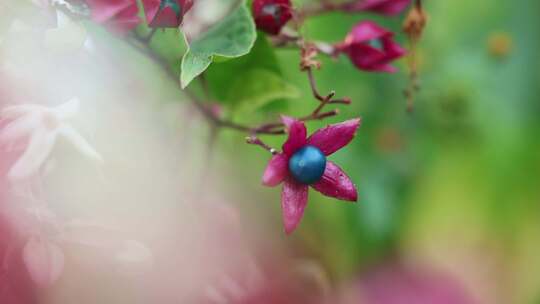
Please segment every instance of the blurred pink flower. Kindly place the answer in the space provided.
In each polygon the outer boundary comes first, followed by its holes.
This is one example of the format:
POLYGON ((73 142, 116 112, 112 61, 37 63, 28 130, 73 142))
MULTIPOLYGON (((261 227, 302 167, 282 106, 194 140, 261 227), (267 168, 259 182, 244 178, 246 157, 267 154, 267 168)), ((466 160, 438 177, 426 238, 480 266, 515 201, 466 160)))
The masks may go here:
POLYGON ((441 273, 436 272, 431 269, 412 267, 399 264, 388 264, 383 266, 377 267, 366 273, 352 288, 351 292, 346 298, 345 303, 350 304, 362 303, 371 304, 400 304, 404 303, 427 304, 469 304, 474 303, 462 285, 451 277, 441 273))
POLYGON ((119 33, 125 33, 133 29, 142 22, 141 21, 138 15, 138 8, 136 0, 86 0, 91 10, 91 16, 94 21, 105 25, 112 30, 119 33))
POLYGON ((405 55, 406 51, 393 39, 394 34, 371 21, 364 21, 357 24, 347 36, 344 42, 336 46, 339 52, 347 54, 355 66, 362 70, 380 72, 395 72, 396 68, 390 65, 391 62, 405 55))
POLYGON ((239 272, 223 276, 212 285, 207 287, 202 297, 204 299, 195 301, 195 303, 208 304, 250 304, 254 303, 263 304, 303 303, 318 304, 324 303, 329 294, 330 285, 326 273, 317 263, 310 261, 279 259, 265 266, 251 262, 245 263, 242 274, 239 272))
POLYGON ((355 186, 347 175, 334 163, 326 160, 325 158, 345 146, 353 139, 360 124, 360 119, 355 119, 328 126, 317 131, 306 139, 306 128, 303 122, 290 117, 282 116, 282 120, 289 135, 287 141, 282 145, 283 152, 273 156, 264 173, 262 181, 265 186, 277 186, 283 182, 282 199, 283 220, 286 233, 292 233, 302 219, 308 198, 308 191, 309 185, 324 195, 342 200, 351 201, 357 201, 357 191, 355 186), (302 182, 294 175, 296 170, 307 172, 312 170, 308 165, 301 167, 310 160, 300 159, 299 167, 291 171, 291 160, 297 157, 307 146, 313 148, 318 152, 322 152, 324 159, 322 170, 313 182, 309 183, 302 182))
POLYGON ((2 212, 0 212, 0 299, 2 304, 32 304, 37 303, 36 292, 34 285, 28 273, 22 257, 22 252, 23 244, 21 239, 17 232, 11 225, 2 212))
POLYGON ((31 237, 24 247, 23 252, 23 259, 30 276, 36 285, 41 288, 47 288, 53 285, 58 280, 62 273, 64 268, 64 255, 62 250, 55 244, 44 238, 31 237))
POLYGON ((400 13, 410 4, 411 0, 357 0, 359 1, 347 3, 343 8, 348 11, 369 11, 385 15, 395 15, 400 13))
POLYGON ((11 106, 5 107, 0 114, 0 118, 11 121, 4 126, 0 132, 0 143, 10 149, 16 148, 20 142, 29 139, 28 143, 25 145, 24 152, 11 168, 8 173, 8 178, 13 181, 23 180, 33 176, 39 171, 48 158, 59 136, 66 138, 84 155, 91 159, 102 161, 101 157, 95 150, 66 120, 78 113, 79 109, 79 99, 73 99, 54 108, 48 108, 40 105, 30 104, 11 106))
MULTIPOLYGON (((24 284, 39 288, 47 288, 53 285, 60 277, 64 268, 64 253, 53 240, 59 224, 56 215, 46 207, 37 207, 21 206, 21 204, 11 204, 9 200, 4 200, 0 206, 0 262, 4 262, 7 276, 12 278, 25 278, 24 284), (4 252, 1 247, 7 248, 4 252)), ((0 274, 2 271, 2 264, 0 264, 0 274)))

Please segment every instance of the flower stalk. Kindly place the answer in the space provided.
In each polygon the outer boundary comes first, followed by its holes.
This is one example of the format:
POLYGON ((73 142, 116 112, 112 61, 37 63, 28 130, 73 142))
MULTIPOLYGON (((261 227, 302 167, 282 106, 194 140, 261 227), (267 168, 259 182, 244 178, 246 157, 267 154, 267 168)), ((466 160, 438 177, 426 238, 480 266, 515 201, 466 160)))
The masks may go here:
POLYGON ((427 23, 427 16, 423 8, 421 0, 416 0, 415 4, 408 14, 408 15, 403 24, 403 32, 407 35, 409 43, 409 54, 407 62, 409 73, 409 83, 407 87, 403 92, 407 102, 407 110, 409 113, 414 111, 414 102, 415 96, 420 90, 420 86, 418 76, 418 44, 421 39, 427 23))

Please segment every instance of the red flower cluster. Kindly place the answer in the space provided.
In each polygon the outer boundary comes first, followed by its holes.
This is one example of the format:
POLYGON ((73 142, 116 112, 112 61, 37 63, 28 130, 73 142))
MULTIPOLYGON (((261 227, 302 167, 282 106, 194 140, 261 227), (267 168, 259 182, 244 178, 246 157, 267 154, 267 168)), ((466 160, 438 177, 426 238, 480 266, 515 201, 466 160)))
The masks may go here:
MULTIPOLYGON (((383 28, 372 21, 364 21, 357 24, 351 31, 343 42, 336 45, 336 54, 342 53, 347 55, 358 69, 374 72, 394 72, 397 70, 389 63, 403 56, 406 52, 393 38, 394 34, 390 31, 383 28)), ((293 8, 290 0, 254 0, 252 9, 255 21, 258 29, 272 35, 278 35, 281 31, 283 27, 293 16, 293 8)), ((410 4, 411 0, 360 0, 355 2, 348 2, 337 7, 341 10, 348 12, 362 12, 366 11, 373 12, 385 15, 395 15, 400 13, 410 4)))
MULTIPOLYGON (((121 34, 131 31, 143 21, 138 17, 138 12, 137 0, 86 0, 91 10, 91 16, 94 21, 105 25, 112 30, 121 34)), ((193 0, 143 0, 142 2, 144 7, 148 24, 152 27, 160 28, 173 27, 178 27, 182 23, 183 17, 191 8, 193 4, 193 0)))

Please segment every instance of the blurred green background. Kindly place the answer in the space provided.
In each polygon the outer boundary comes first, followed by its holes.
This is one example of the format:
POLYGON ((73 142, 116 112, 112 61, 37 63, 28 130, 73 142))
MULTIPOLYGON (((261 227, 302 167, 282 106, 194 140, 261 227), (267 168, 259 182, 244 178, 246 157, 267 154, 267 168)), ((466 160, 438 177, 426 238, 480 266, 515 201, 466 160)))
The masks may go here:
MULTIPOLYGON (((378 74, 359 71, 343 56, 336 60, 322 57, 323 68, 315 73, 321 92, 337 91, 337 97, 348 96, 354 101, 350 107, 340 107, 341 115, 323 122, 309 122, 308 128, 310 132, 326 124, 360 116, 363 124, 355 140, 346 148, 333 155, 331 159, 344 169, 358 186, 360 197, 358 205, 328 199, 311 190, 304 220, 292 236, 286 237, 281 229, 280 188, 263 188, 259 181, 270 155, 256 147, 243 144, 244 134, 223 130, 215 147, 214 165, 228 174, 223 190, 229 198, 239 202, 246 229, 269 238, 253 240, 262 243, 278 238, 287 243, 299 256, 315 258, 322 264, 334 281, 347 280, 375 263, 398 259, 421 261, 454 275, 486 303, 540 303, 540 118, 540 18, 540 2, 528 0, 505 1, 477 0, 428 1, 424 4, 430 20, 418 49, 421 91, 415 97, 415 112, 407 113, 403 91, 408 84, 406 59, 398 61, 399 72, 395 74, 378 74)), ((246 57, 213 65, 206 73, 213 97, 224 102, 225 114, 237 121, 251 123, 276 117, 279 112, 302 117, 316 107, 305 74, 299 71, 299 51, 292 49, 272 50, 261 33, 255 50, 246 57), (253 94, 235 95, 239 91, 254 89, 253 82, 262 70, 281 75, 282 79, 266 79, 282 93, 265 98, 275 101, 259 109, 253 94)), ((334 42, 342 40, 354 24, 361 20, 374 20, 397 33, 396 39, 407 46, 406 37, 400 32, 404 15, 388 18, 368 14, 350 15, 334 13, 309 20, 301 31, 307 39, 334 42)), ((165 30, 153 40, 153 47, 167 57, 178 72, 178 55, 184 48, 176 33, 165 30), (178 49, 171 49, 171 40, 177 45, 178 49)), ((261 137, 272 146, 280 147, 284 137, 261 137)), ((195 153, 200 158, 195 170, 204 170, 205 153, 195 153)), ((207 137, 209 130, 196 128, 193 132, 207 137)), ((163 90, 163 99, 174 97, 163 90)))
MULTIPOLYGON (((344 56, 336 60, 323 59, 323 68, 315 74, 321 91, 335 90, 338 96, 350 96, 354 103, 349 107, 342 107, 342 114, 331 122, 361 115, 363 124, 355 141, 332 157, 357 183, 361 199, 357 205, 328 199, 311 190, 306 215, 297 232, 287 242, 304 245, 309 254, 321 260, 334 279, 344 279, 374 262, 397 256, 406 256, 430 262, 453 273, 471 286, 487 289, 503 302, 540 303, 540 135, 540 103, 538 99, 540 95, 540 1, 473 1, 465 0, 424 2, 429 16, 429 23, 419 48, 421 90, 417 96, 415 112, 410 114, 405 111, 406 101, 402 94, 408 80, 405 60, 398 62, 400 70, 397 74, 374 74, 356 70, 344 56)), ((238 133, 224 132, 220 144, 223 163, 233 163, 236 169, 232 196, 242 188, 258 194, 244 194, 247 209, 269 209, 262 213, 275 228, 280 224, 279 190, 259 187, 260 176, 269 157, 255 147, 240 145, 238 133)), ((400 29, 404 16, 386 18, 370 15, 345 15, 336 13, 310 20, 302 32, 312 40, 339 41, 357 21, 367 19, 375 20, 395 31, 400 42, 407 43, 400 29)), ((275 55, 283 76, 301 90, 301 98, 290 99, 284 112, 303 116, 315 107, 305 75, 298 71, 298 52, 294 50, 278 50, 275 55)), ((308 123, 310 132, 330 121, 308 123)), ((283 138, 263 138, 278 148, 283 138)))

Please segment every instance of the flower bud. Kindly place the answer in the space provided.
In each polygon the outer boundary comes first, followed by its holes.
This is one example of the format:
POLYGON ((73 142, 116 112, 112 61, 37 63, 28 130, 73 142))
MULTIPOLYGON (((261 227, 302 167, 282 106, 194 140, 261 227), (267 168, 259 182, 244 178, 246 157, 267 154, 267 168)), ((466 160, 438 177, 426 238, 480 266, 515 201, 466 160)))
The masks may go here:
POLYGON ((293 16, 292 4, 290 0, 254 0, 253 5, 253 13, 257 27, 260 30, 273 35, 278 35, 282 28, 293 16))
POLYGON ((421 6, 414 6, 410 11, 407 16, 404 22, 403 26, 403 30, 413 41, 417 41, 420 39, 424 29, 427 23, 427 16, 425 12, 421 6))
POLYGON ((184 15, 190 10, 193 5, 193 0, 143 0, 147 20, 150 27, 155 28, 176 28, 180 26, 183 20, 184 15))
POLYGON ((394 72, 397 70, 389 63, 403 56, 406 52, 393 38, 394 34, 371 21, 365 21, 357 24, 348 35, 343 43, 336 46, 339 52, 347 54, 355 66, 362 70, 380 72, 394 72))

